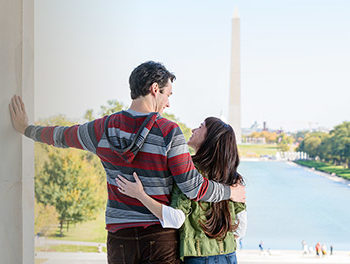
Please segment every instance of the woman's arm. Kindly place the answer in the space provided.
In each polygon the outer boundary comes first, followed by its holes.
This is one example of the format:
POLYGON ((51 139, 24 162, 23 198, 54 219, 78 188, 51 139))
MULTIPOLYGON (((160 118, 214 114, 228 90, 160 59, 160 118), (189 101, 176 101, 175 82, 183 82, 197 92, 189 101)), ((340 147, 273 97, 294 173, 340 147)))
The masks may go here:
POLYGON ((172 208, 171 206, 162 205, 162 212, 163 220, 160 219, 161 224, 163 228, 173 228, 178 229, 182 226, 184 222, 186 217, 183 211, 179 209, 172 208))
POLYGON ((133 175, 135 179, 135 182, 131 182, 127 180, 123 177, 119 175, 116 179, 117 184, 120 192, 126 195, 137 199, 146 207, 158 218, 163 221, 162 210, 162 204, 158 202, 145 193, 143 186, 139 178, 135 172, 134 171, 133 175))
POLYGON ((236 215, 236 219, 238 222, 238 226, 236 230, 235 229, 234 234, 236 238, 236 239, 241 238, 243 238, 245 236, 247 228, 247 212, 248 211, 244 210, 242 211, 236 215))
POLYGON ((145 192, 143 188, 142 183, 134 171, 133 175, 135 179, 135 182, 131 182, 119 175, 116 180, 120 192, 124 194, 137 199, 147 208, 161 221, 162 227, 167 228, 175 228, 177 229, 181 227, 185 220, 185 214, 181 210, 172 208, 172 207, 164 205, 155 200, 147 194, 145 192))

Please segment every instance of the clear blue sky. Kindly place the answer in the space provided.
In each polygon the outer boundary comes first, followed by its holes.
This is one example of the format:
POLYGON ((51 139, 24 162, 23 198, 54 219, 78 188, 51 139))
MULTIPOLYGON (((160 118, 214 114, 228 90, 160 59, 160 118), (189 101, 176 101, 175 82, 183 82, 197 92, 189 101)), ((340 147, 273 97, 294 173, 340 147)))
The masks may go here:
POLYGON ((227 115, 228 104, 231 30, 231 20, 234 8, 238 8, 241 19, 242 109, 242 127, 248 127, 255 121, 266 121, 270 128, 282 128, 292 130, 318 126, 330 127, 350 119, 350 1, 342 0, 280 0, 205 1, 201 0, 185 1, 150 0, 146 1, 36 0, 35 5, 35 81, 36 119, 43 118, 62 113, 74 119, 80 119, 88 108, 97 109, 109 99, 118 99, 126 104, 130 103, 128 77, 133 68, 147 60, 161 61, 177 76, 169 111, 193 128, 203 121, 205 117, 227 115))

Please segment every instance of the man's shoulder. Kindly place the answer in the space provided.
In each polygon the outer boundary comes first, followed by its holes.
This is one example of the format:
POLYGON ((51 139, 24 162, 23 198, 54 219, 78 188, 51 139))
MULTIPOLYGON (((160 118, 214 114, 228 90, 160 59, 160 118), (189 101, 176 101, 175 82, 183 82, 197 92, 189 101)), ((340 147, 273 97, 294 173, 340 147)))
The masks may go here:
POLYGON ((124 116, 128 117, 132 117, 133 116, 126 111, 122 110, 121 111, 115 112, 106 116, 106 117, 115 118, 121 117, 124 116))
POLYGON ((175 122, 159 115, 159 116, 156 121, 158 126, 162 133, 164 137, 168 135, 172 132, 182 133, 180 128, 178 124, 175 122))
POLYGON ((138 119, 143 119, 146 117, 142 116, 137 116, 133 115, 127 111, 123 110, 120 110, 122 111, 112 113, 112 114, 105 116, 105 117, 108 121, 109 125, 117 126, 121 124, 122 123, 133 123, 138 119))

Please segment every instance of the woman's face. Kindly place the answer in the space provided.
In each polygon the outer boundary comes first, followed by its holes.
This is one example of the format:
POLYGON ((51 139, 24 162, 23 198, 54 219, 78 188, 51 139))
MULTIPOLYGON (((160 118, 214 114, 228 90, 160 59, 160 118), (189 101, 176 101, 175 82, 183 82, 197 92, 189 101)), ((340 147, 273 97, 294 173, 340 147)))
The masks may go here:
POLYGON ((187 144, 191 147, 196 151, 198 150, 201 145, 204 141, 206 137, 207 133, 207 129, 205 125, 205 122, 202 122, 199 127, 192 130, 192 135, 188 141, 187 144))

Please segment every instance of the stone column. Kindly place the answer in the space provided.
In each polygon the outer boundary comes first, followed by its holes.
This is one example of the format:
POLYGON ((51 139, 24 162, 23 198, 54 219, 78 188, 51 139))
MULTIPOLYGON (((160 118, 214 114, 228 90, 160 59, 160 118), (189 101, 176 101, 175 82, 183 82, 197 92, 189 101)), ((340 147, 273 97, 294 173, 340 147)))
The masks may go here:
POLYGON ((230 81, 229 109, 228 117, 228 121, 235 131, 237 143, 241 143, 241 108, 240 75, 241 74, 240 67, 240 19, 238 14, 238 10, 236 9, 233 16, 232 23, 232 28, 231 51, 231 58, 230 81))
POLYGON ((1 84, 0 109, 1 113, 0 118, 0 212, 0 263, 17 264, 34 264, 34 160, 33 143, 19 134, 12 128, 8 106, 11 98, 14 94, 21 95, 25 102, 30 121, 34 120, 34 27, 34 0, 0 0, 0 76, 1 84))

